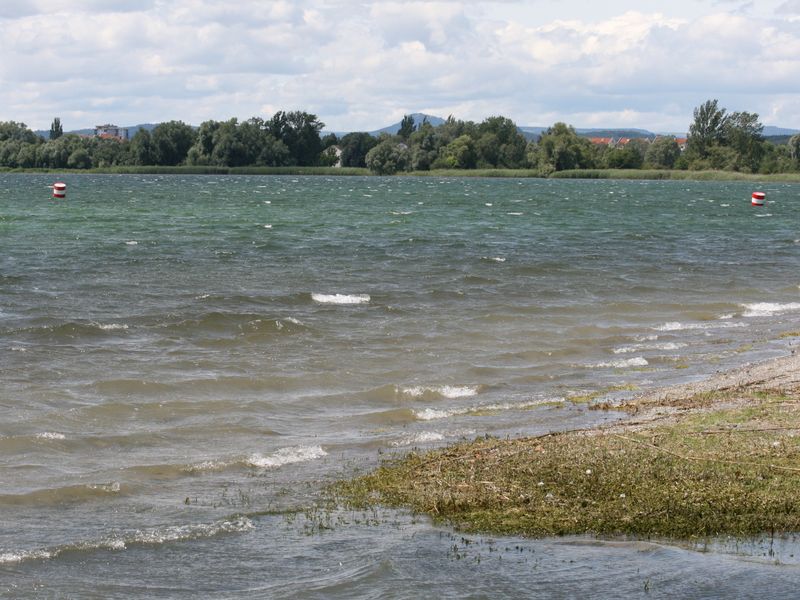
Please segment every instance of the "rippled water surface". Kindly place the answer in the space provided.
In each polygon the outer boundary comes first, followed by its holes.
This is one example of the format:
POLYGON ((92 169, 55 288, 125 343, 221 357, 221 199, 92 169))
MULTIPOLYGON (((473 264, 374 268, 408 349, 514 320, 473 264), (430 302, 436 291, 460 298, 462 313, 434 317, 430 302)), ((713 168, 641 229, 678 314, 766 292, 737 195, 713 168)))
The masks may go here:
POLYGON ((788 352, 800 331, 799 186, 766 184, 767 207, 750 207, 752 184, 726 183, 377 178, 162 176, 67 176, 67 200, 50 199, 52 176, 4 174, 0 180, 0 592, 9 597, 483 597, 536 597, 637 594, 708 597, 757 592, 767 580, 780 592, 800 577, 791 545, 757 543, 747 551, 716 544, 711 552, 639 542, 465 538, 399 512, 371 515, 302 513, 325 483, 376 464, 382 454, 484 435, 527 435, 619 419, 622 415, 586 410, 585 397, 614 398, 788 352))

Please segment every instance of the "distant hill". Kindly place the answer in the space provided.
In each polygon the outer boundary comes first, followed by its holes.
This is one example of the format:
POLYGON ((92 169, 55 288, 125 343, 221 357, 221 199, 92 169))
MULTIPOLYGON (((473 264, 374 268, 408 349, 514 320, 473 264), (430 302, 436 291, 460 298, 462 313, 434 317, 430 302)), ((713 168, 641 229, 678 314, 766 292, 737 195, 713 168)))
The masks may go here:
POLYGON ((765 126, 762 135, 766 138, 782 136, 788 136, 790 137, 796 134, 800 133, 800 130, 795 129, 791 129, 774 126, 765 126))
MULTIPOLYGON (((415 127, 419 127, 426 119, 432 126, 436 127, 445 123, 445 119, 435 116, 429 115, 422 113, 415 113, 411 114, 414 120, 415 127)), ((377 136, 383 133, 393 135, 397 134, 401 126, 401 122, 398 122, 391 125, 369 132, 371 134, 377 136)))

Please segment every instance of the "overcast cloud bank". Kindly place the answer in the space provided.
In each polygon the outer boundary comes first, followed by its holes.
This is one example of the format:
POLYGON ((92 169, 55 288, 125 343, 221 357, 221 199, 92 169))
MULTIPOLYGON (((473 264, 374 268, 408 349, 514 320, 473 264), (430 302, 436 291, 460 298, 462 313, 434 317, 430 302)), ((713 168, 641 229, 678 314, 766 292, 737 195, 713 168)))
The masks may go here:
POLYGON ((639 127, 657 131, 686 131, 693 108, 709 98, 719 98, 722 107, 760 113, 762 123, 800 128, 800 0, 751 3, 719 0, 677 1, 658 9, 659 2, 615 0, 593 9, 576 0, 528 2, 358 2, 353 0, 241 1, 232 4, 208 0, 132 1, 5 0, 0 9, 0 120, 16 120, 44 130, 57 115, 69 130, 111 121, 123 125, 179 119, 196 125, 205 120, 269 116, 278 110, 304 110, 317 114, 329 130, 373 130, 414 111, 478 121, 499 113, 522 125, 548 125, 560 120, 579 127, 639 127))

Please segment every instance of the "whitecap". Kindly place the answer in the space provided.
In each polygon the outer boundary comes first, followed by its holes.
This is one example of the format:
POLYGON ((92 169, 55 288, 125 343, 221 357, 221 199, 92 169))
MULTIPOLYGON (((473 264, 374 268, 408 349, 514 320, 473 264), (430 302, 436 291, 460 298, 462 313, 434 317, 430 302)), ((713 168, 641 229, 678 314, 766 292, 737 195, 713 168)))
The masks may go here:
POLYGON ((243 515, 233 518, 221 520, 214 523, 166 526, 114 535, 95 540, 84 541, 41 549, 15 551, 0 553, 0 564, 17 563, 33 560, 48 560, 70 551, 81 551, 88 552, 101 550, 124 551, 130 545, 156 545, 215 537, 219 535, 242 533, 252 530, 255 526, 251 520, 243 515))
POLYGON ((467 397, 471 397, 477 395, 479 391, 478 387, 474 386, 457 386, 445 385, 443 386, 434 386, 430 387, 420 386, 407 387, 402 389, 403 394, 414 398, 421 397, 427 394, 434 394, 439 395, 445 398, 453 399, 467 397))
POLYGON ((430 432, 422 432, 406 436, 391 443, 391 446, 396 447, 409 446, 417 444, 424 444, 438 441, 442 441, 445 437, 442 433, 432 431, 430 432))
POLYGON ((29 551, 24 551, 0 553, 0 564, 17 563, 29 560, 45 560, 53 557, 53 553, 47 550, 33 550, 29 551))
POLYGON ((667 332, 672 331, 699 330, 703 330, 719 328, 734 328, 747 327, 747 324, 738 322, 724 322, 722 323, 718 322, 692 323, 669 322, 654 328, 655 330, 667 332))
POLYGON ((455 416, 462 416, 466 415, 477 416, 489 412, 513 411, 518 410, 525 410, 553 402, 564 403, 564 398, 547 398, 515 403, 508 403, 481 405, 448 410, 443 410, 428 408, 413 411, 416 418, 422 421, 428 421, 448 418, 455 416))
POLYGON ((312 300, 318 303, 323 304, 352 305, 370 303, 371 297, 366 294, 328 294, 312 293, 312 300))
POLYGON ((130 327, 126 324, 121 324, 112 323, 108 324, 99 324, 98 327, 102 330, 108 331, 119 330, 126 330, 130 327))
POLYGON ((322 457, 327 456, 327 452, 320 446, 299 446, 293 447, 283 448, 268 456, 257 453, 252 454, 247 460, 248 465, 262 468, 274 468, 289 464, 311 461, 322 457))
POLYGON ((650 334, 648 335, 643 335, 634 337, 634 341, 640 342, 653 341, 658 340, 659 336, 655 334, 650 334))
POLYGON ((240 533, 252 530, 254 526, 251 520, 243 516, 234 519, 218 521, 214 523, 177 526, 169 526, 146 530, 140 530, 122 540, 124 549, 126 544, 159 544, 214 537, 226 533, 240 533))
POLYGON ((125 242, 127 246, 134 246, 138 245, 138 241, 133 240, 125 242))
POLYGON ((420 410, 415 410, 414 413, 416 418, 423 421, 437 420, 447 418, 456 414, 458 414, 454 411, 446 411, 427 408, 420 410))
POLYGON ((55 432, 43 432, 41 433, 37 433, 35 437, 39 439, 52 440, 63 440, 67 437, 63 434, 55 432))
POLYGON ((628 359, 622 359, 614 361, 597 363, 588 365, 589 368, 617 368, 640 367, 648 366, 649 362, 643 357, 635 357, 628 359))
POLYGON ((793 312, 800 311, 800 303, 777 303, 762 302, 742 305, 745 310, 743 317, 752 317, 771 316, 793 312))
POLYGON ((624 346, 613 349, 613 354, 624 354, 638 352, 644 350, 675 350, 683 348, 688 345, 684 343, 674 342, 667 342, 663 343, 654 343, 648 344, 644 343, 631 346, 624 346))

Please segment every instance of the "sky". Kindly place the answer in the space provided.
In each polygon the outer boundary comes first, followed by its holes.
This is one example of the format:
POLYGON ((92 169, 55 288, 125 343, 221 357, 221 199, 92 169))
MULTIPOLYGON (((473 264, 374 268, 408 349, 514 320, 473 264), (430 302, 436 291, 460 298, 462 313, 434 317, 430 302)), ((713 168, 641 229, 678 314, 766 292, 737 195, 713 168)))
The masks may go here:
POLYGON ((0 121, 21 121, 33 129, 48 129, 54 117, 60 118, 65 131, 109 123, 123 126, 177 120, 196 125, 208 120, 267 118, 280 110, 305 110, 318 116, 327 131, 374 131, 414 112, 476 121, 500 114, 523 126, 548 126, 560 120, 578 128, 633 127, 659 132, 686 132, 695 107, 712 98, 730 111, 756 112, 764 124, 800 129, 800 0, 580 0, 413 1, 323 0, 0 0, 0 121))

